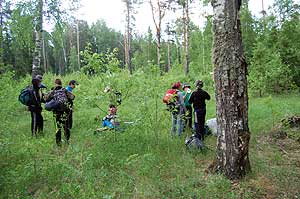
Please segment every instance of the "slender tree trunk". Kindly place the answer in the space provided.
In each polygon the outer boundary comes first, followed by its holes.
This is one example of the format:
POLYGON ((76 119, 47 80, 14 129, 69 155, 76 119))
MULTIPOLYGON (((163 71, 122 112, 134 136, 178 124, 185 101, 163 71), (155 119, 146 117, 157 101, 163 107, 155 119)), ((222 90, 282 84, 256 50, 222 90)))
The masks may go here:
POLYGON ((157 29, 156 38, 157 36, 157 64, 159 67, 161 71, 162 74, 161 59, 161 36, 160 29, 157 29))
POLYGON ((43 0, 39 0, 38 3, 37 8, 37 12, 35 28, 35 48, 33 56, 32 75, 33 77, 39 74, 42 74, 41 64, 42 50, 42 42, 43 16, 43 0))
POLYGON ((213 52, 214 76, 216 91, 217 120, 218 124, 218 128, 217 161, 217 165, 216 169, 220 172, 224 173, 228 178, 234 180, 242 178, 250 169, 250 165, 248 153, 250 136, 248 125, 248 105, 247 82, 247 66, 243 52, 239 13, 241 0, 213 0, 212 3, 214 11, 214 16, 213 29, 214 35, 213 52))
POLYGON ((126 29, 125 37, 126 41, 125 54, 125 63, 131 75, 133 72, 131 61, 131 25, 130 27, 131 22, 130 18, 131 16, 130 9, 130 2, 127 0, 126 2, 125 0, 126 6, 126 24, 125 31, 126 29))
POLYGON ((156 9, 158 16, 158 22, 155 18, 155 9, 152 0, 150 0, 150 4, 152 13, 153 20, 156 28, 156 36, 157 58, 157 64, 160 69, 160 73, 162 74, 163 73, 163 69, 161 65, 161 27, 162 19, 164 18, 165 14, 165 8, 162 8, 166 6, 159 0, 157 0, 157 9, 156 9))
POLYGON ((171 64, 170 49, 170 41, 168 41, 167 46, 167 63, 166 72, 169 72, 171 68, 171 64))
POLYGON ((43 58, 44 72, 47 72, 48 71, 47 66, 46 52, 45 39, 45 34, 43 31, 43 41, 42 39, 43 43, 42 42, 43 46, 43 58))
POLYGON ((3 0, 0 0, 0 62, 3 62, 3 13, 4 15, 3 10, 3 0))
POLYGON ((177 56, 178 64, 179 64, 183 63, 181 61, 181 49, 179 44, 177 44, 177 49, 176 47, 177 51, 177 56))
POLYGON ((205 35, 203 31, 202 36, 202 62, 204 74, 208 73, 207 72, 205 61, 205 35))
POLYGON ((77 31, 77 60, 78 68, 80 71, 81 66, 80 65, 80 38, 79 25, 79 21, 77 18, 77 27, 76 25, 77 31))
POLYGON ((184 60, 184 67, 185 75, 188 75, 189 71, 189 62, 190 64, 189 55, 189 30, 190 32, 189 26, 190 22, 189 15, 189 0, 185 0, 184 9, 184 53, 185 51, 184 60))

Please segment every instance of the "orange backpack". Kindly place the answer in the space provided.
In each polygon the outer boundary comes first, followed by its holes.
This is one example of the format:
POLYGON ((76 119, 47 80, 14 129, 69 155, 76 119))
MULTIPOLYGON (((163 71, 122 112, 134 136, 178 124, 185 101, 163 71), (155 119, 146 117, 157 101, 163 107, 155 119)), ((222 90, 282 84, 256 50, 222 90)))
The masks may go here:
POLYGON ((177 92, 176 89, 168 89, 166 92, 166 93, 163 98, 163 103, 168 104, 172 102, 174 102, 174 96, 175 96, 177 92))

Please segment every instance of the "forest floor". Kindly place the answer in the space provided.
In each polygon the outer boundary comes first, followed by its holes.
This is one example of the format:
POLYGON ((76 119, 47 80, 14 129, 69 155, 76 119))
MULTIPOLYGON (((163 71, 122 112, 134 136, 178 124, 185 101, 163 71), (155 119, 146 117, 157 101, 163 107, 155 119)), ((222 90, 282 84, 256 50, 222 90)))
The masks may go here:
MULTIPOLYGON (((187 132, 180 138, 171 139, 169 134, 171 122, 170 115, 161 101, 163 95, 170 82, 175 81, 178 77, 153 78, 143 74, 138 74, 129 78, 126 74, 109 83, 122 90, 124 94, 123 102, 118 111, 123 127, 121 132, 110 131, 94 134, 94 130, 100 126, 101 122, 94 118, 106 116, 96 107, 95 103, 99 105, 101 109, 107 110, 107 96, 101 92, 107 83, 103 81, 103 77, 90 78, 80 74, 74 74, 63 78, 64 82, 74 78, 81 84, 74 90, 75 96, 74 124, 71 134, 70 146, 64 143, 62 147, 57 147, 55 143, 55 128, 52 113, 43 110, 45 125, 44 135, 32 139, 30 129, 30 114, 17 100, 19 91, 30 81, 28 77, 17 84, 7 76, 0 77, 0 88, 4 88, 0 97, 0 111, 2 120, 0 131, 0 198, 125 198, 162 198, 245 199, 263 198, 268 199, 282 198, 291 199, 300 198, 300 127, 290 127, 284 119, 300 114, 300 93, 260 98, 249 96, 249 118, 251 134, 250 149, 249 153, 252 171, 242 180, 238 182, 231 182, 222 175, 206 173, 208 167, 215 157, 216 137, 210 136, 206 138, 205 143, 209 148, 204 151, 188 151, 184 144, 185 137, 191 133, 187 132), (125 121, 134 123, 125 125, 125 121)), ((215 117, 215 102, 213 98, 207 105, 207 119, 215 117)), ((46 74, 44 83, 49 86, 55 77, 46 74)), ((214 92, 208 87, 211 94, 214 92)))

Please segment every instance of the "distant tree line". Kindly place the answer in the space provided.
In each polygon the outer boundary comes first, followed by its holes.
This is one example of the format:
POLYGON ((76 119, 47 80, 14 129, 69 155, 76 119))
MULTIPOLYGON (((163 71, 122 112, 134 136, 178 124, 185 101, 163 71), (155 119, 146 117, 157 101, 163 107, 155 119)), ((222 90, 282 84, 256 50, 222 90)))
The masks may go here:
MULTIPOLYGON (((62 75, 78 71, 84 72, 93 75, 109 71, 128 70, 132 73, 154 66, 158 67, 162 74, 167 73, 174 68, 188 75, 196 72, 201 75, 210 77, 213 70, 211 59, 212 39, 212 15, 206 15, 206 22, 204 28, 197 27, 190 19, 189 9, 198 1, 183 0, 163 1, 150 1, 153 17, 153 22, 156 28, 153 33, 149 26, 148 32, 141 35, 135 33, 135 15, 138 10, 139 5, 149 1, 124 0, 124 13, 126 13, 126 26, 123 33, 110 28, 104 21, 100 20, 90 25, 85 21, 76 19, 76 11, 80 5, 80 0, 72 0, 72 8, 63 10, 59 0, 42 1, 44 0, 20 1, 13 5, 11 0, 0 0, 0 73, 14 71, 16 78, 32 73, 35 65, 39 67, 41 73, 53 73, 62 75), (183 14, 175 21, 170 21, 162 25, 164 16, 177 10, 183 14), (55 24, 51 31, 46 31, 44 25, 46 21, 51 21, 55 24)), ((262 9, 261 17, 257 18, 252 15, 248 7, 248 1, 243 1, 241 12, 241 17, 243 44, 246 60, 248 64, 249 84, 252 91, 259 95, 274 92, 278 93, 292 90, 300 87, 300 21, 299 17, 300 7, 294 0, 275 0, 274 4, 267 10, 262 9)))

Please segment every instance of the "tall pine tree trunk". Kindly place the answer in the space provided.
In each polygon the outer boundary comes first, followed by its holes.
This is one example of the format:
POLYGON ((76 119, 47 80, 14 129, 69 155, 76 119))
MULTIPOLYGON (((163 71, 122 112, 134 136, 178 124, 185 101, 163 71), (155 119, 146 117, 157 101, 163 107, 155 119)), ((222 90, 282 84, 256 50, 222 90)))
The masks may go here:
POLYGON ((33 56, 32 75, 33 77, 39 74, 42 74, 41 64, 42 52, 42 42, 43 16, 43 0, 39 0, 38 2, 37 9, 37 13, 35 23, 35 48, 33 56))
POLYGON ((250 169, 250 165, 248 153, 250 136, 248 125, 248 105, 247 82, 247 65, 243 53, 241 31, 239 13, 241 0, 213 0, 212 3, 214 11, 214 16, 213 29, 214 35, 213 52, 214 76, 216 91, 217 119, 218 127, 217 162, 217 170, 225 174, 230 179, 234 180, 242 178, 250 169))

